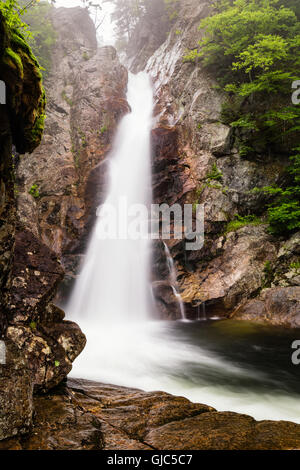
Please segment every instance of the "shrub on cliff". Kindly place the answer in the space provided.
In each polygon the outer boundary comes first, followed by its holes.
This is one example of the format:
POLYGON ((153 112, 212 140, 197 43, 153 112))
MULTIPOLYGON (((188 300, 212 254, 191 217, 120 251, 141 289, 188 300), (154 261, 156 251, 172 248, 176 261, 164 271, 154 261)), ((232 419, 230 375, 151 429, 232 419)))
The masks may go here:
POLYGON ((291 164, 288 170, 289 178, 284 187, 280 187, 276 186, 263 188, 263 191, 274 196, 274 202, 269 206, 268 213, 270 228, 270 232, 276 235, 284 235, 290 232, 300 230, 300 203, 299 205, 300 197, 300 148, 297 148, 298 153, 291 157, 291 164))
MULTIPOLYGON (((18 0, 6 0, 5 2, 3 1, 0 2, 0 10, 2 13, 8 27, 8 28, 16 30, 27 33, 29 37, 30 33, 28 26, 21 18, 25 10, 20 6, 18 0)), ((38 1, 40 0, 35 0, 38 1)), ((33 2, 28 2, 31 3, 33 2)))
MULTIPOLYGON (((300 106, 291 106, 292 82, 299 79, 300 9, 298 0, 216 0, 212 15, 201 21, 200 28, 203 34, 197 49, 193 49, 185 56, 184 61, 200 62, 214 75, 227 94, 228 99, 223 108, 222 119, 233 128, 241 156, 248 158, 264 158, 272 155, 285 158, 291 154, 293 148, 299 145, 300 115, 300 106)), ((289 178, 290 183, 288 187, 268 188, 268 192, 274 195, 275 201, 268 211, 271 231, 277 234, 299 229, 299 180, 289 178)), ((289 169, 289 175, 299 172, 299 155, 292 158, 292 163, 289 169)))
POLYGON ((300 127, 300 109, 291 106, 291 85, 299 76, 300 22, 292 6, 297 2, 289 1, 290 7, 283 6, 285 2, 275 0, 217 0, 213 15, 201 21, 200 28, 205 31, 198 47, 185 56, 185 60, 200 60, 216 77, 229 96, 229 107, 235 108, 238 102, 238 113, 227 113, 227 123, 237 128, 241 141, 250 149, 263 153, 268 145, 282 143, 290 148, 294 146, 295 135, 300 127))

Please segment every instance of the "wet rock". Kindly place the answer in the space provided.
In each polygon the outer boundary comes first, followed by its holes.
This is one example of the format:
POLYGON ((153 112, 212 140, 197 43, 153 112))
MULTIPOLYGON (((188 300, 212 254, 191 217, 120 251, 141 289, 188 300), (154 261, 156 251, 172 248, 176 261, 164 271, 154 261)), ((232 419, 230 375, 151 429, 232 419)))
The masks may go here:
POLYGON ((72 369, 72 363, 83 349, 86 343, 85 337, 78 326, 71 322, 64 321, 59 323, 39 324, 32 323, 28 326, 17 324, 8 327, 6 337, 15 344, 22 353, 24 358, 27 360, 31 374, 31 380, 35 390, 44 392, 55 386, 63 380, 72 369))
POLYGON ((272 272, 273 276, 272 283, 272 287, 279 286, 283 287, 294 286, 300 286, 300 268, 299 264, 300 254, 300 232, 296 232, 290 239, 285 241, 281 243, 277 256, 276 260, 271 267, 272 272))
POLYGON ((235 319, 245 320, 249 320, 261 323, 265 323, 296 328, 300 327, 300 286, 294 287, 288 287, 284 288, 280 287, 274 288, 264 289, 257 299, 250 300, 236 309, 232 315, 235 319))
POLYGON ((174 128, 162 126, 155 128, 152 132, 153 169, 152 167, 153 179, 153 195, 155 203, 166 203, 170 205, 179 201, 190 190, 195 187, 188 179, 189 172, 187 167, 177 161, 180 159, 178 144, 178 131, 174 128))
POLYGON ((9 323, 22 322, 39 321, 47 305, 54 297, 58 284, 62 279, 64 274, 55 254, 44 245, 28 230, 23 230, 16 233, 12 267, 7 286, 6 303, 9 323))
POLYGON ((174 292, 174 289, 171 285, 169 281, 157 281, 152 283, 152 288, 153 294, 156 301, 156 307, 159 313, 159 317, 163 319, 181 319, 181 314, 179 305, 178 300, 174 292))
POLYGON ((228 412, 222 413, 212 412, 210 413, 205 413, 195 417, 186 419, 182 422, 172 422, 156 430, 150 432, 146 437, 146 441, 154 447, 160 450, 167 450, 171 448, 178 450, 243 450, 251 448, 251 444, 255 430, 255 420, 248 416, 228 412))
POLYGON ((6 352, 6 359, 5 364, 0 364, 0 441, 9 437, 28 432, 32 423, 33 403, 32 391, 33 387, 31 379, 31 375, 29 370, 27 360, 14 342, 5 340, 6 352))
POLYGON ((139 390, 72 379, 46 396, 35 398, 35 415, 32 432, 21 439, 10 439, 0 443, 0 449, 53 450, 201 450, 243 450, 270 449, 283 450, 298 449, 300 445, 300 425, 288 422, 256 421, 250 416, 229 412, 218 412, 211 407, 201 404, 195 404, 182 397, 176 397, 163 392, 143 392, 139 390))
POLYGON ((237 232, 230 232, 221 244, 222 248, 219 256, 207 262, 206 268, 198 271, 192 275, 187 276, 180 284, 184 302, 195 304, 205 301, 208 310, 215 314, 229 314, 231 310, 245 298, 249 297, 257 292, 261 285, 264 277, 265 262, 274 260, 276 256, 276 250, 272 244, 269 236, 265 231, 265 226, 250 226, 239 229, 237 232))

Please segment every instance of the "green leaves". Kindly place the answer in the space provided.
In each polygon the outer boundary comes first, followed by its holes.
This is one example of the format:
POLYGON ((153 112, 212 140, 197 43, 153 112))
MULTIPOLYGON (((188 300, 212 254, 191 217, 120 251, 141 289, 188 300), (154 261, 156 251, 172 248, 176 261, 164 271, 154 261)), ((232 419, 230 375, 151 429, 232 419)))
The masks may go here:
MULTIPOLYGON (((25 35, 27 39, 32 37, 31 31, 26 23, 22 21, 21 17, 27 9, 21 7, 18 0, 6 0, 5 2, 1 1, 0 4, 0 9, 5 19, 8 26, 11 30, 17 30, 21 32, 25 35)), ((30 2, 26 2, 26 7, 31 5, 30 4, 35 4, 35 1, 30 2)))
MULTIPOLYGON (((199 28, 203 34, 197 48, 189 51, 183 59, 187 61, 201 62, 216 78, 228 96, 222 112, 222 119, 233 128, 240 156, 249 159, 256 155, 263 159, 265 155, 288 155, 300 140, 300 107, 291 105, 292 82, 300 78, 300 13, 299 0, 216 0, 212 15, 201 21, 199 28)), ((268 217, 271 233, 283 235, 300 228, 300 147, 298 153, 291 158, 291 163, 286 175, 284 187, 274 186, 260 190, 271 196, 272 202, 268 208, 268 217)), ((236 219, 232 224, 236 227, 248 221, 236 219)))
POLYGON ((214 163, 210 172, 207 174, 206 179, 210 181, 213 180, 222 180, 223 176, 223 174, 217 167, 216 163, 214 163))
MULTIPOLYGON (((268 214, 268 221, 270 225, 270 232, 276 235, 284 235, 292 231, 299 230, 300 228, 300 152, 291 157, 291 164, 288 169, 288 172, 291 176, 290 184, 283 188, 278 187, 278 186, 262 188, 262 191, 275 197, 274 201, 269 205, 268 214)), ((300 147, 294 150, 300 151, 300 147)))
POLYGON ((250 45, 242 52, 238 56, 238 61, 232 63, 232 70, 244 69, 245 73, 249 73, 253 70, 258 70, 267 71, 278 62, 284 60, 288 57, 289 46, 289 42, 277 35, 259 35, 255 44, 250 45))
MULTIPOLYGON (((45 1, 39 3, 33 2, 31 8, 25 10, 23 17, 24 21, 30 25, 31 36, 28 41, 41 66, 41 69, 45 78, 48 75, 51 69, 51 57, 52 49, 56 41, 56 33, 52 24, 50 14, 51 16, 51 5, 45 1)), ((20 5, 24 6, 28 4, 27 0, 20 0, 20 5)))

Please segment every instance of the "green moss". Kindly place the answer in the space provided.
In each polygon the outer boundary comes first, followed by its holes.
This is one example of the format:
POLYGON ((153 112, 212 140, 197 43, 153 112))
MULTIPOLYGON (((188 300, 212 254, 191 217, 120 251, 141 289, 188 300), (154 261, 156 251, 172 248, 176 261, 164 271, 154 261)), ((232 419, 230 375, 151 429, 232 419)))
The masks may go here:
POLYGON ((79 127, 77 130, 81 140, 81 145, 83 148, 87 147, 87 139, 85 134, 79 127))
POLYGON ((18 29, 19 23, 14 21, 7 21, 8 17, 12 19, 18 19, 14 13, 12 17, 7 16, 8 11, 5 8, 5 20, 1 15, 1 8, 0 11, 0 18, 2 35, 0 39, 0 63, 1 77, 6 82, 9 89, 8 98, 8 104, 14 123, 14 132, 13 139, 17 149, 20 153, 31 152, 38 146, 41 140, 44 127, 46 98, 42 83, 42 75, 38 62, 35 57, 23 34, 18 29))
POLYGON ((214 163, 210 172, 207 174, 206 178, 209 180, 221 180, 223 177, 223 173, 219 170, 218 169, 216 163, 214 163))
POLYGON ((90 58, 87 52, 85 51, 82 55, 83 60, 88 61, 90 58))
POLYGON ((243 216, 235 215, 235 220, 229 222, 226 227, 225 234, 236 231, 245 226, 251 225, 252 226, 257 226, 263 223, 261 219, 254 215, 243 216))
POLYGON ((290 268, 296 271, 298 275, 300 272, 300 261, 297 262, 293 262, 290 264, 290 268))
POLYGON ((271 287, 272 283, 274 280, 274 275, 275 277, 274 270, 270 261, 267 261, 264 266, 264 271, 263 269, 264 276, 263 280, 262 285, 263 288, 267 288, 271 287))
POLYGON ((38 116, 35 121, 33 128, 31 132, 31 140, 34 142, 40 141, 43 133, 45 120, 46 119, 46 115, 43 110, 38 116))
POLYGON ((107 133, 108 128, 105 124, 100 130, 101 135, 103 135, 106 131, 107 133))
POLYGON ((12 66, 11 65, 17 69, 19 77, 23 80, 24 73, 23 68, 23 64, 21 59, 20 56, 9 47, 5 49, 4 59, 3 57, 3 59, 6 64, 10 66, 12 66))
POLYGON ((66 103, 71 107, 73 106, 73 102, 67 95, 65 90, 63 90, 61 94, 61 96, 66 103))
POLYGON ((39 64, 36 58, 33 53, 31 48, 24 38, 20 32, 16 31, 12 31, 11 34, 11 41, 15 48, 19 48, 20 49, 27 54, 29 58, 33 61, 36 66, 39 67, 39 64))
POLYGON ((38 199, 40 196, 39 189, 37 184, 33 184, 28 192, 31 195, 36 199, 38 199))
POLYGON ((32 321, 29 325, 29 326, 32 330, 36 330, 37 326, 36 322, 32 321))

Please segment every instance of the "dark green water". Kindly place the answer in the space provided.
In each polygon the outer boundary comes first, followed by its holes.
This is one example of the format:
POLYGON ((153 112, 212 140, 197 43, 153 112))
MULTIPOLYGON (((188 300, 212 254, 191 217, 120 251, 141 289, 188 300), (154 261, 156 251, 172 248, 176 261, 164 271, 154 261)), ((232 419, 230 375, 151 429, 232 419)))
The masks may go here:
POLYGON ((224 373, 215 375, 205 368, 193 364, 188 372, 196 375, 201 374, 201 380, 213 384, 223 385, 229 388, 240 390, 242 386, 260 392, 299 394, 300 401, 300 366, 293 365, 291 357, 294 350, 290 346, 295 339, 300 339, 300 329, 294 330, 278 327, 266 326, 241 321, 225 320, 223 321, 203 321, 188 323, 177 323, 172 327, 174 334, 184 342, 188 342, 202 349, 223 361, 244 370, 251 372, 248 376, 233 376, 224 369, 224 373))

